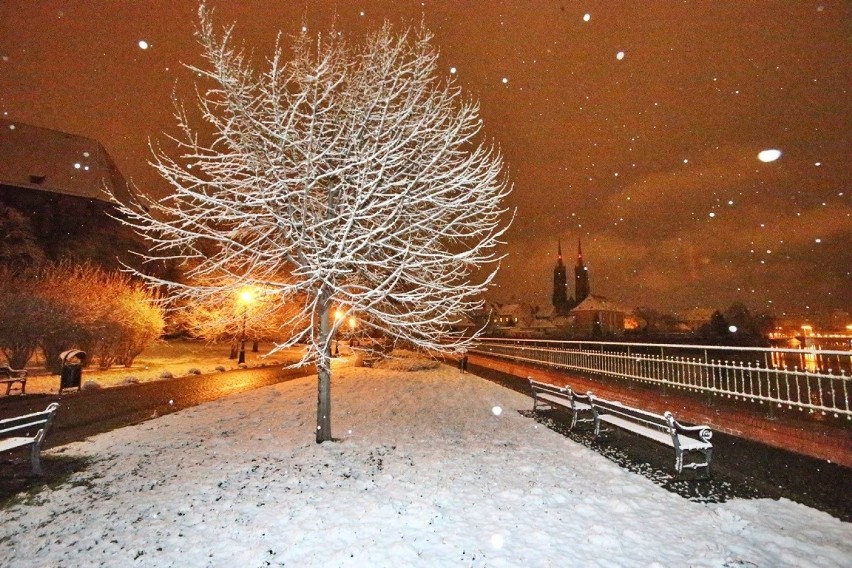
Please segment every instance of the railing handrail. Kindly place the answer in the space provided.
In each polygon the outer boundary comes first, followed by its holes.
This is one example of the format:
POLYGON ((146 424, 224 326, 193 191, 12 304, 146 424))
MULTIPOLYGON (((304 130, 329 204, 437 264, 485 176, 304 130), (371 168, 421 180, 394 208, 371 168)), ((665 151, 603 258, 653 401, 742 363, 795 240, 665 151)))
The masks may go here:
POLYGON ((763 347, 704 345, 699 344, 647 343, 600 341, 566 340, 484 337, 480 337, 477 341, 481 343, 488 342, 524 343, 532 344, 585 345, 665 348, 717 351, 737 351, 763 353, 778 353, 801 354, 805 352, 814 352, 824 355, 852 357, 852 350, 826 350, 815 347, 789 348, 785 347, 763 347))
MULTIPOLYGON (((852 420, 852 377, 842 369, 835 375, 830 368, 809 369, 776 364, 771 356, 780 352, 776 349, 756 348, 739 348, 743 350, 767 354, 761 362, 752 358, 714 359, 707 356, 709 349, 728 351, 728 346, 694 346, 679 344, 642 344, 618 342, 563 341, 504 338, 483 338, 472 352, 556 367, 583 374, 658 384, 660 388, 672 387, 770 404, 814 412, 831 413, 852 420), (655 353, 631 352, 630 347, 660 349, 655 353), (672 353, 679 350, 701 350, 705 355, 672 353)), ((787 352, 808 357, 815 353, 817 357, 838 355, 852 358, 852 351, 787 350, 787 352)))

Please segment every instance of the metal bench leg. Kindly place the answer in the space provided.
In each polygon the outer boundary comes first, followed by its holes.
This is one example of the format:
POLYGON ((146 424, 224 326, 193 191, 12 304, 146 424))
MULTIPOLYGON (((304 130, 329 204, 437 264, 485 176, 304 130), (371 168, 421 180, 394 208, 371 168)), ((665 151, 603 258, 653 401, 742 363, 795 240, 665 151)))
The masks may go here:
POLYGON ((31 459, 32 473, 37 476, 42 476, 43 472, 40 461, 40 446, 34 443, 31 447, 31 459))

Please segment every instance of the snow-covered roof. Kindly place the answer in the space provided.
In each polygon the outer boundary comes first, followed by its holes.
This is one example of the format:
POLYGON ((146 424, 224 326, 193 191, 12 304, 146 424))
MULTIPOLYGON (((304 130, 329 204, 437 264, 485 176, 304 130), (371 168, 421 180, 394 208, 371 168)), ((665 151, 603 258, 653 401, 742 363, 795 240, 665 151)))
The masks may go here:
POLYGON ((131 194, 128 184, 103 146, 95 140, 67 133, 0 118, 0 185, 50 192, 109 202, 105 187, 123 202, 129 203, 131 194))
POLYGON ((495 304, 495 311, 500 316, 510 316, 519 318, 528 316, 532 311, 531 307, 525 304, 515 303, 511 304, 495 304))
POLYGON ((552 318, 555 314, 556 308, 551 305, 540 308, 536 310, 534 315, 536 319, 548 319, 552 318))
POLYGON ((586 311, 605 311, 625 313, 629 313, 630 311, 608 300, 604 296, 590 295, 569 312, 572 313, 586 311))

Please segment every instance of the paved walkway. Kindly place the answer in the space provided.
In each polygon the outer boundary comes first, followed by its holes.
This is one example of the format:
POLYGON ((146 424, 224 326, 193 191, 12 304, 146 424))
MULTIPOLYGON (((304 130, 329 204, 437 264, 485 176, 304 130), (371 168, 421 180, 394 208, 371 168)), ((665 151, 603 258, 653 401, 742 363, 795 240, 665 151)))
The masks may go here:
POLYGON ((16 395, 0 397, 0 418, 4 418, 42 410, 52 402, 60 402, 60 407, 51 430, 45 442, 45 448, 53 447, 84 439, 89 436, 105 432, 237 393, 302 377, 315 373, 314 367, 283 370, 279 367, 267 367, 185 377, 79 392, 74 391, 61 394, 28 394, 24 396, 16 395))
POLYGON ((471 364, 513 375, 522 379, 526 377, 560 386, 570 384, 573 389, 580 392, 591 391, 601 398, 619 400, 625 404, 661 413, 669 409, 681 422, 710 425, 716 431, 759 442, 774 447, 828 461, 847 467, 852 467, 852 425, 846 420, 820 416, 804 416, 800 419, 789 411, 777 412, 774 421, 767 418, 768 407, 764 405, 703 397, 697 394, 687 394, 677 390, 670 390, 663 396, 656 387, 646 389, 644 385, 629 386, 623 382, 586 379, 553 369, 549 369, 478 355, 470 355, 469 359, 471 364))

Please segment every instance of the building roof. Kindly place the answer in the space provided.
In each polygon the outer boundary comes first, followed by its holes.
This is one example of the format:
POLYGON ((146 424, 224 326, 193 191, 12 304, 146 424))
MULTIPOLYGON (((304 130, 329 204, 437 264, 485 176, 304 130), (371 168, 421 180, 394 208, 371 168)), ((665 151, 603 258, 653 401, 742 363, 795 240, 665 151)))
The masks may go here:
POLYGON ((95 140, 67 133, 0 118, 0 185, 43 191, 109 202, 109 192, 125 203, 130 203, 132 193, 128 184, 103 146, 95 140))
POLYGON ((570 313, 586 311, 605 311, 625 313, 629 313, 630 311, 623 308, 601 296, 594 295, 590 295, 581 302, 576 307, 572 309, 570 313))

